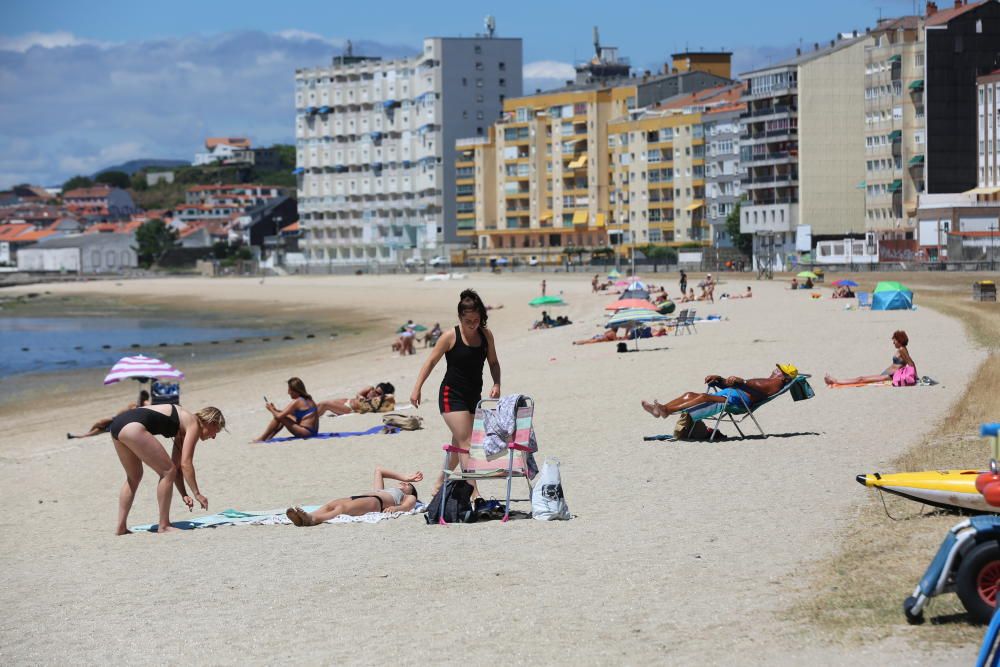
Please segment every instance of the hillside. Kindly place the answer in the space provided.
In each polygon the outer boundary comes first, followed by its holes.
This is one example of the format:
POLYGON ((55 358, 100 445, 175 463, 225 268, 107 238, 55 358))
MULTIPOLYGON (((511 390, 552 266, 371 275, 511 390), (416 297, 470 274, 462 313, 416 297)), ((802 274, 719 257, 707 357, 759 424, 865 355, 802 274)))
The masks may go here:
POLYGON ((186 166, 190 165, 190 161, 167 159, 136 159, 124 163, 120 165, 113 166, 102 169, 94 173, 91 178, 96 178, 99 174, 112 171, 121 171, 131 176, 137 172, 143 170, 148 170, 155 171, 186 166))

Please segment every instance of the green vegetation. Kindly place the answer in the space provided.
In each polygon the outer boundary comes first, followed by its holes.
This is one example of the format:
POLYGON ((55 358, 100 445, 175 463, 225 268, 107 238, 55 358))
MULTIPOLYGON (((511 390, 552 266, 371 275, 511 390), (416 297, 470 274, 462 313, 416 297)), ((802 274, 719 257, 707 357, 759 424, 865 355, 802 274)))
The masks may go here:
POLYGON ((136 231, 135 237, 137 245, 136 249, 140 264, 147 268, 160 260, 166 252, 176 245, 176 233, 166 225, 162 219, 154 218, 141 225, 136 231))
POLYGON ((638 248, 653 264, 655 273, 657 267, 660 263, 668 265, 677 261, 677 250, 671 247, 661 245, 649 244, 638 248))
POLYGON ((106 184, 110 186, 123 189, 127 189, 131 185, 131 180, 128 174, 122 171, 106 171, 97 175, 95 179, 97 183, 106 184))
POLYGON ((88 177, 81 175, 76 175, 65 182, 62 187, 63 192, 74 189, 91 187, 94 183, 93 180, 88 177))
POLYGON ((296 192, 296 177, 291 173, 295 166, 295 147, 291 145, 279 145, 271 146, 276 151, 279 160, 277 168, 267 170, 243 165, 207 165, 182 167, 171 169, 156 167, 140 171, 133 175, 130 185, 130 193, 138 206, 146 210, 172 208, 185 202, 185 190, 194 185, 234 184, 249 183, 275 186, 285 188, 289 195, 294 197, 296 192), (151 187, 146 185, 146 172, 174 171, 174 183, 159 183, 151 187))
POLYGON ((725 224, 726 231, 735 248, 743 255, 748 256, 752 254, 753 236, 750 234, 744 234, 740 233, 740 214, 741 204, 737 203, 732 212, 727 217, 725 224))

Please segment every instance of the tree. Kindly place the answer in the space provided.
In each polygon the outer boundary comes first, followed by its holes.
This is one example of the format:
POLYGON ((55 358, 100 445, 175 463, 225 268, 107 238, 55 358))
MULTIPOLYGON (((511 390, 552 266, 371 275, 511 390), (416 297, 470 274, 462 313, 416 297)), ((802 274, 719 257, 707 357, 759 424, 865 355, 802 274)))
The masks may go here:
POLYGON ((94 184, 93 180, 88 177, 80 175, 76 175, 65 182, 62 187, 63 192, 79 188, 85 188, 90 187, 94 184))
POLYGON ((676 250, 668 246, 648 244, 639 249, 645 257, 653 262, 653 271, 656 272, 658 264, 661 263, 665 265, 669 264, 677 259, 677 254, 676 250))
POLYGON ((129 175, 122 171, 103 171, 96 176, 96 182, 106 184, 117 188, 126 189, 131 185, 131 181, 129 175))
POLYGON ((136 231, 135 235, 137 246, 136 250, 140 262, 147 268, 162 259, 166 252, 175 246, 176 240, 176 233, 161 219, 155 218, 142 224, 136 231))
POLYGON ((131 189, 137 191, 144 191, 148 189, 145 171, 138 171, 131 176, 130 183, 131 189))
POLYGON ((752 234, 744 234, 740 232, 740 212, 741 206, 738 202, 731 213, 727 216, 725 224, 726 231, 735 248, 742 254, 748 256, 752 254, 753 238, 752 234))

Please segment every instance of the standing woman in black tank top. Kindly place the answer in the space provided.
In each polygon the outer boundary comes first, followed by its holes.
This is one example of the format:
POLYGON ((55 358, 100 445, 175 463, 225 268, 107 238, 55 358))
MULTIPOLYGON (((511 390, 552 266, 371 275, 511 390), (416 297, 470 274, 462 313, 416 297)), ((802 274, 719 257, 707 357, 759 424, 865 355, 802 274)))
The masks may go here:
POLYGON ((193 508, 195 498, 204 510, 208 509, 208 499, 200 493, 193 464, 194 450, 199 441, 214 439, 219 431, 225 427, 225 418, 217 408, 207 407, 193 413, 177 405, 163 404, 129 410, 116 416, 109 427, 118 456, 126 474, 126 480, 120 491, 117 535, 128 534, 127 519, 137 488, 142 477, 144 462, 158 474, 157 497, 159 508, 158 533, 179 530, 170 526, 169 513, 174 484, 188 508, 193 508), (169 457, 155 435, 165 436, 173 440, 173 452, 169 457), (193 491, 194 499, 186 492, 185 479, 193 491))
MULTIPOLYGON (((447 370, 440 386, 438 403, 441 414, 452 435, 452 445, 464 449, 470 448, 475 410, 482 394, 484 365, 488 360, 493 383, 488 397, 500 398, 501 370, 492 333, 486 327, 488 317, 486 308, 478 294, 469 288, 461 293, 457 310, 459 325, 441 335, 427 360, 419 372, 410 400, 414 406, 420 406, 422 386, 443 355, 447 360, 447 370)), ((450 469, 458 464, 459 459, 453 455, 449 462, 450 469)), ((443 481, 443 471, 434 485, 435 492, 443 481)))

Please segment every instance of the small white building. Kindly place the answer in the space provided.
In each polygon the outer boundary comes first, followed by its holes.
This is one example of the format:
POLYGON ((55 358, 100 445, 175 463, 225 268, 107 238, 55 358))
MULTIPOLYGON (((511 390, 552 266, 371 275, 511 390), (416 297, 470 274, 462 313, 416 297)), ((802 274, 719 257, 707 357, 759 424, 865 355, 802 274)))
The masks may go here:
POLYGON ((138 257, 134 245, 135 241, 131 234, 106 233, 108 234, 81 234, 51 238, 21 249, 17 252, 17 265, 19 271, 32 271, 73 272, 83 274, 106 273, 118 273, 138 266, 138 257))

